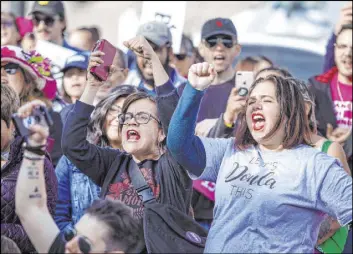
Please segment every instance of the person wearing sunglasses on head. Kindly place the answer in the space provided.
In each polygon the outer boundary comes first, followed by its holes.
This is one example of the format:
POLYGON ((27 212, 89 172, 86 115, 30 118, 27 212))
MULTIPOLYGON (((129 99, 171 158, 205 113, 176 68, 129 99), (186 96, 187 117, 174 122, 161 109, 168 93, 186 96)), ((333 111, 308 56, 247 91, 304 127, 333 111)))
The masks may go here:
POLYGON ((55 44, 74 51, 82 53, 83 51, 77 48, 73 47, 66 41, 64 37, 64 33, 66 29, 66 18, 64 6, 63 1, 35 1, 32 8, 30 14, 32 17, 33 25, 34 25, 33 29, 36 39, 43 40, 51 42, 55 44))
MULTIPOLYGON (((226 18, 216 18, 207 21, 202 27, 201 36, 201 42, 199 46, 199 52, 206 62, 213 65, 218 75, 217 76, 210 87, 206 92, 201 104, 197 119, 196 134, 202 136, 208 133, 215 124, 217 120, 226 109, 228 98, 235 85, 235 71, 232 65, 236 57, 240 54, 241 48, 238 42, 238 36, 237 31, 232 21, 226 18)), ((193 206, 195 214, 195 219, 207 228, 210 226, 213 216, 213 210, 214 202, 209 199, 203 194, 198 191, 194 191, 193 198, 193 206)), ((180 86, 178 93, 182 94, 185 86, 180 86)), ((206 183, 209 189, 213 189, 213 183, 206 183)))

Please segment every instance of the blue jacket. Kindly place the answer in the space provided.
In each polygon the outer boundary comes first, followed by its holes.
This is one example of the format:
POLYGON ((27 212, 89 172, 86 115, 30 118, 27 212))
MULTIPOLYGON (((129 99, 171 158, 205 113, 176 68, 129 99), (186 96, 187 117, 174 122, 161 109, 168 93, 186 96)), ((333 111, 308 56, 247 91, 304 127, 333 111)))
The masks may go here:
POLYGON ((58 181, 58 200, 56 206, 54 220, 61 231, 67 228, 73 227, 83 215, 86 208, 90 207, 93 201, 99 198, 100 192, 100 187, 93 183, 91 179, 80 171, 66 156, 62 156, 58 163, 55 170, 58 181))

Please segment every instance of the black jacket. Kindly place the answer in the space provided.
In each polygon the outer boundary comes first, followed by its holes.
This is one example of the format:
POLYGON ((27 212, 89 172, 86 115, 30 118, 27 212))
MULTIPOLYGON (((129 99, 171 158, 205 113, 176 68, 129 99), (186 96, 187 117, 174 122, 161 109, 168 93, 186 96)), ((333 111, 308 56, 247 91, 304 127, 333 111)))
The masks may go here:
MULTIPOLYGON (((334 106, 331 94, 330 88, 330 84, 333 77, 337 72, 336 66, 327 72, 321 75, 310 78, 308 83, 309 89, 315 100, 315 111, 316 117, 318 124, 318 131, 326 137, 327 125, 329 122, 335 130, 337 127, 336 117, 334 111, 334 106)), ((352 132, 345 143, 343 147, 347 157, 349 165, 352 171, 352 132)))
MULTIPOLYGON (((63 152, 77 168, 90 177, 98 186, 102 187, 101 192, 101 197, 104 198, 108 192, 108 188, 117 174, 127 171, 129 163, 132 158, 131 155, 112 148, 102 148, 91 144, 86 140, 87 130, 87 126, 91 113, 94 108, 93 106, 77 101, 74 107, 69 113, 64 125, 62 143, 63 152)), ((159 202, 169 204, 174 206, 184 213, 189 214, 192 190, 192 181, 187 173, 172 157, 168 151, 155 163, 156 180, 160 187, 160 191, 159 202)), ((170 120, 178 101, 178 94, 173 89, 171 82, 163 86, 172 88, 163 92, 174 92, 174 103, 170 103, 170 99, 164 100, 162 95, 157 97, 158 109, 163 128, 166 134, 170 120)))

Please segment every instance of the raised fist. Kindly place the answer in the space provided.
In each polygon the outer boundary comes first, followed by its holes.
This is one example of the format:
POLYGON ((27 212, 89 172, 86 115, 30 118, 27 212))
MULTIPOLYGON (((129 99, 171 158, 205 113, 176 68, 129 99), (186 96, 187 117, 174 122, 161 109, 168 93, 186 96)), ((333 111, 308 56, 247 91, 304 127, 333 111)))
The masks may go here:
POLYGON ((153 54, 155 53, 152 47, 146 39, 142 36, 138 36, 133 38, 128 41, 124 41, 123 44, 128 48, 133 51, 136 55, 141 57, 147 60, 151 60, 153 54))
POLYGON ((208 88, 211 84, 217 75, 217 74, 213 66, 206 62, 202 62, 204 63, 199 63, 195 64, 190 67, 188 75, 188 79, 191 85, 196 89, 202 91, 208 88))

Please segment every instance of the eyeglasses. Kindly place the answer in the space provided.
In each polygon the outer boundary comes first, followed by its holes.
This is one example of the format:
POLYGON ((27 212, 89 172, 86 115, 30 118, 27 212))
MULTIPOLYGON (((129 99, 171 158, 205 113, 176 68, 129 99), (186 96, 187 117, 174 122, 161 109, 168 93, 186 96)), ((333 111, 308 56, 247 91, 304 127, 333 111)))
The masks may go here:
POLYGON ((16 73, 19 69, 20 68, 18 64, 14 63, 7 63, 6 65, 2 66, 1 65, 1 69, 5 68, 4 69, 7 74, 13 75, 16 74, 16 73))
POLYGON ((161 125, 160 121, 156 118, 150 114, 145 112, 140 112, 134 115, 131 113, 120 114, 118 117, 119 117, 119 123, 123 125, 127 125, 130 120, 134 118, 137 124, 146 124, 152 119, 154 119, 160 125, 161 125))
POLYGON ((345 50, 350 49, 351 52, 352 50, 352 46, 350 46, 343 44, 335 44, 336 47, 340 50, 345 50))
POLYGON ((1 22, 1 26, 7 27, 8 28, 13 26, 14 24, 14 22, 13 21, 3 20, 2 18, 1 22))
POLYGON ((33 15, 33 22, 34 26, 38 26, 41 22, 42 21, 44 22, 46 26, 50 27, 53 26, 54 23, 57 19, 58 21, 58 16, 54 17, 47 16, 43 17, 41 17, 37 15, 33 15))
POLYGON ((184 54, 175 54, 175 57, 180 61, 181 61, 185 60, 188 55, 184 54))
POLYGON ((232 48, 236 43, 231 37, 227 38, 219 37, 210 37, 204 40, 204 41, 207 47, 208 46, 210 48, 215 47, 218 43, 222 43, 226 48, 232 48))
MULTIPOLYGON (((92 247, 92 245, 90 241, 87 237, 80 235, 78 241, 79 248, 82 253, 87 254, 91 251, 92 247)), ((64 231, 64 237, 67 242, 71 241, 76 235, 77 237, 77 231, 74 227, 73 229, 68 229, 64 231)))

